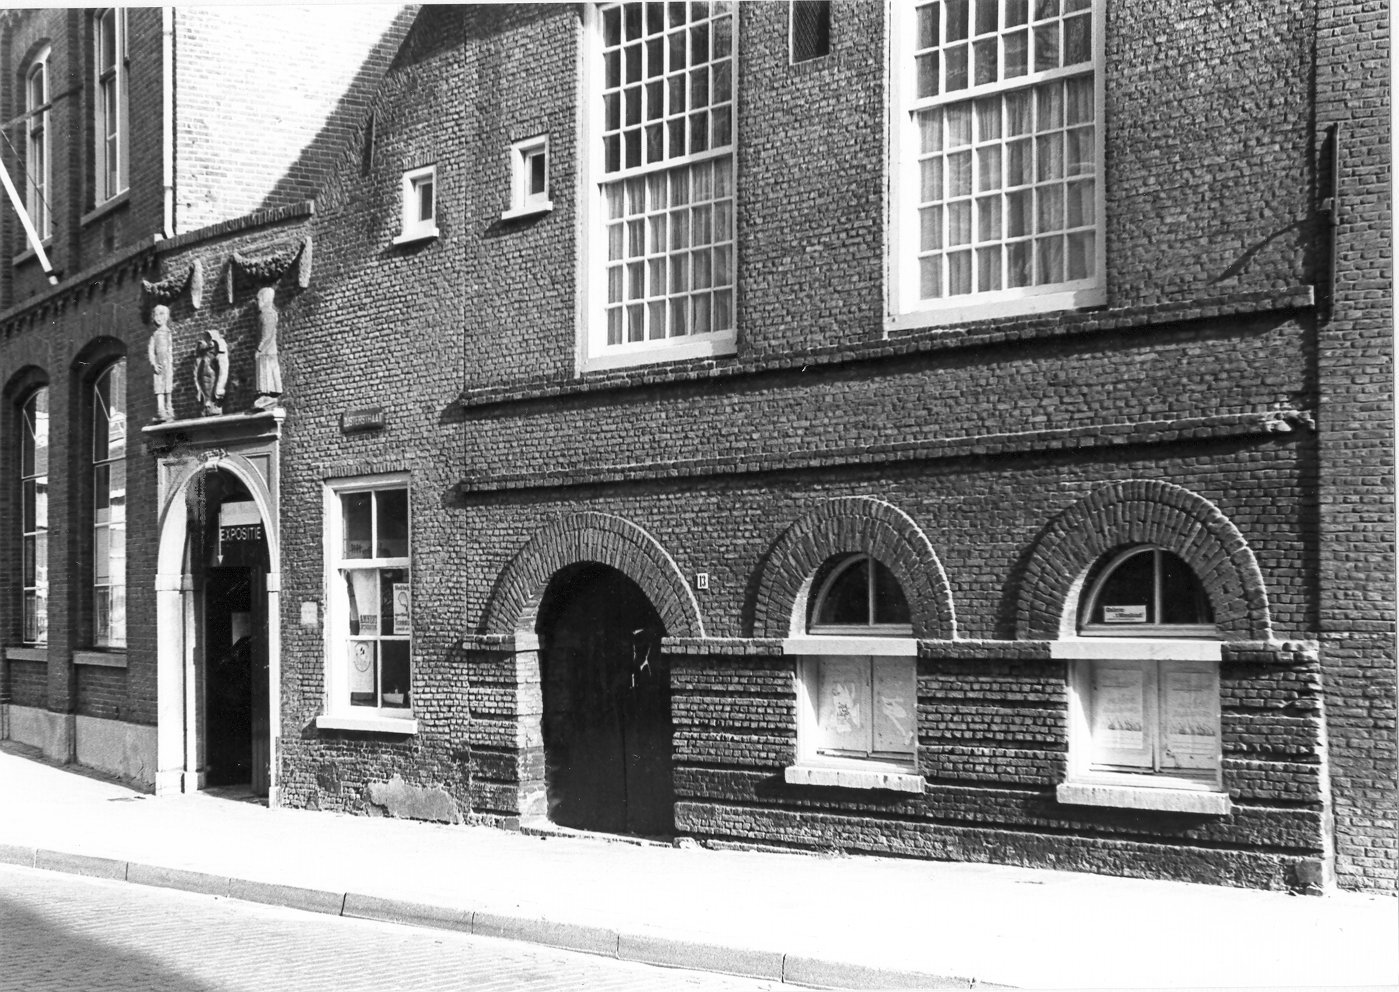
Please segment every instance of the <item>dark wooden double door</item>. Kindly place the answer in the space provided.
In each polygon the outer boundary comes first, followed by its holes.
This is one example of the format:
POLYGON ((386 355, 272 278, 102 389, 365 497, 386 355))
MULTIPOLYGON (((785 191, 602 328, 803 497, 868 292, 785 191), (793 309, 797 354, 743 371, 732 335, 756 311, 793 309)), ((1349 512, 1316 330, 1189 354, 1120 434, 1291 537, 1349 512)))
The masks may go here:
POLYGON ((660 647, 663 629, 658 615, 639 588, 621 573, 602 565, 576 567, 554 579, 542 608, 539 629, 541 636, 546 772, 550 817, 557 824, 591 830, 639 835, 667 835, 674 831, 669 669, 660 647))

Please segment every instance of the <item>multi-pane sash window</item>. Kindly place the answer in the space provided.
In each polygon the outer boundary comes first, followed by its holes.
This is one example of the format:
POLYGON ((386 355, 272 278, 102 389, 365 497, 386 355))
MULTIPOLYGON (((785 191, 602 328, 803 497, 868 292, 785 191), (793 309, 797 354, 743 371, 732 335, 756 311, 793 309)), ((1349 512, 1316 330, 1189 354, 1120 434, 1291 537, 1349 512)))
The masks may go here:
POLYGON ((633 3, 607 5, 598 10, 600 103, 599 157, 602 264, 596 318, 601 324, 589 346, 589 358, 644 352, 649 360, 730 349, 735 326, 734 189, 734 6, 733 2, 633 3))
POLYGON ((20 408, 21 430, 20 451, 22 522, 22 639, 25 644, 42 644, 47 641, 48 559, 47 527, 48 449, 49 419, 47 386, 31 393, 20 408))
POLYGON ((93 534, 93 605, 94 645, 101 647, 124 647, 126 642, 125 562, 126 528, 126 445, 127 423, 125 358, 109 365, 92 386, 93 423, 92 436, 93 534))
POLYGON ((95 200, 99 205, 126 189, 127 162, 126 135, 126 16, 123 8, 109 8, 93 14, 95 87, 94 100, 95 119, 94 142, 95 200))
POLYGON ((915 5, 908 28, 911 43, 900 73, 905 123, 895 122, 901 151, 896 196, 896 311, 902 313, 1035 299, 1039 308, 1097 303, 1102 284, 1101 231, 1102 176, 1100 82, 1097 66, 1101 26, 1094 0, 928 0, 915 5))
POLYGON ((51 233, 51 221, 48 201, 51 173, 48 132, 48 95, 47 50, 32 65, 26 78, 26 209, 35 230, 41 239, 47 239, 51 233))
POLYGON ((338 492, 340 554, 332 577, 338 602, 332 621, 341 628, 334 633, 341 646, 341 673, 331 682, 340 686, 341 698, 331 700, 332 708, 371 708, 389 715, 411 716, 411 607, 408 488, 392 487, 338 492))

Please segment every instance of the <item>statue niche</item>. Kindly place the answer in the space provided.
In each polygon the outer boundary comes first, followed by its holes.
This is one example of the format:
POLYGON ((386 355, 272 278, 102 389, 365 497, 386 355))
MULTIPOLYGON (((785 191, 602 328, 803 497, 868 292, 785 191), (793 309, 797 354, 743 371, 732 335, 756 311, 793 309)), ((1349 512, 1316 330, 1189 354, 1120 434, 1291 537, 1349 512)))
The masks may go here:
POLYGON ((223 414, 223 404, 229 369, 229 346, 218 329, 210 329, 203 332, 202 338, 196 349, 195 383, 204 416, 216 416, 223 414))

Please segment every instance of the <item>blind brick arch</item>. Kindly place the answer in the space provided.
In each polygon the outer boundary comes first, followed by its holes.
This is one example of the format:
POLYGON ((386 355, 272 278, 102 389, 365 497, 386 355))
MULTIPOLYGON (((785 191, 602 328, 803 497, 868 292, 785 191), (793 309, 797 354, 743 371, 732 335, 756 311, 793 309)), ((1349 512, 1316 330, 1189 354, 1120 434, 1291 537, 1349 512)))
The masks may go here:
POLYGON ((596 511, 566 515, 537 531, 504 569, 485 613, 484 632, 497 634, 532 633, 541 602, 550 579, 562 568, 581 562, 596 562, 616 569, 634 580, 658 611, 669 636, 700 638, 705 634, 697 602, 676 562, 646 530, 620 517, 596 511))
POLYGON ((807 603, 816 570, 833 555, 865 552, 888 567, 901 585, 910 608, 914 637, 929 639, 955 639, 956 623, 950 589, 943 567, 926 536, 911 518, 890 503, 870 497, 844 497, 827 501, 792 524, 776 542, 766 560, 760 577, 754 615, 754 635, 781 638, 804 630, 807 603))
POLYGON ((1151 544, 1175 553, 1195 571, 1211 601, 1222 637, 1233 640, 1270 640, 1272 636, 1270 613, 1262 575, 1253 553, 1241 533, 1213 503, 1184 488, 1160 481, 1136 480, 1105 485, 1052 520, 1039 537, 1023 580, 1017 606, 1017 635, 1023 639, 1054 639, 1075 634, 1077 601, 1089 568, 1104 554, 1125 544, 1151 544))

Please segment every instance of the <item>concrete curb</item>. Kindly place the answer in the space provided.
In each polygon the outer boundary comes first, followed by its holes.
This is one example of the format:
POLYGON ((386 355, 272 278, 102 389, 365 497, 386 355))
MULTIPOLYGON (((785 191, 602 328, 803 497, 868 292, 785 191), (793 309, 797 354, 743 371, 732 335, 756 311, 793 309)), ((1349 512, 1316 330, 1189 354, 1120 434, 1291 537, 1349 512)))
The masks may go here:
POLYGON ((691 941, 652 932, 630 932, 528 916, 517 916, 366 894, 299 887, 170 867, 25 846, 0 844, 0 863, 172 889, 311 912, 520 941, 643 964, 769 980, 805 987, 845 989, 902 989, 1011 988, 963 977, 890 969, 775 950, 691 941))

